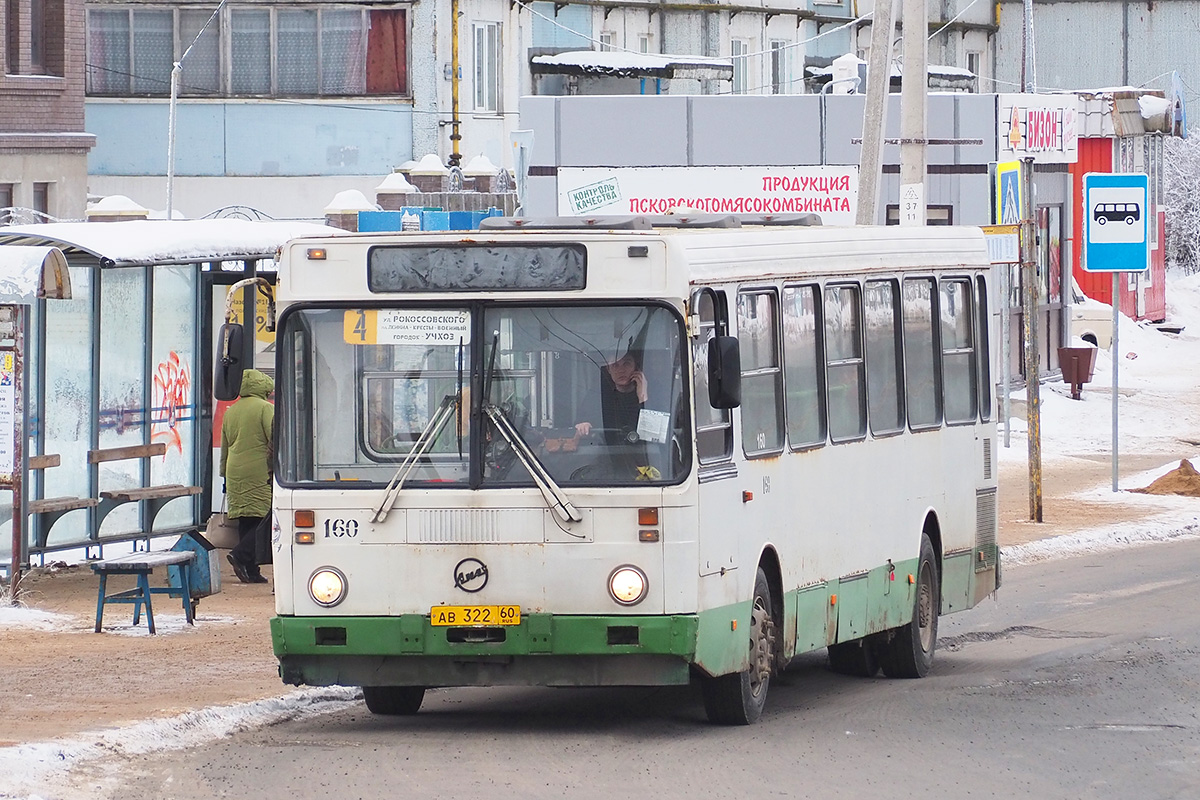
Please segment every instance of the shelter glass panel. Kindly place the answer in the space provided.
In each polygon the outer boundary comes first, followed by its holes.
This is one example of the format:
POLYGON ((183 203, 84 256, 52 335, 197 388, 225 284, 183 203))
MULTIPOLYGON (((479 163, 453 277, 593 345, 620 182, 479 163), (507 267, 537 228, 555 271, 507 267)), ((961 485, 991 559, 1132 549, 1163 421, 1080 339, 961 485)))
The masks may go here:
MULTIPOLYGON (((31 430, 45 429, 45 453, 61 455, 61 467, 45 470, 45 496, 91 497, 87 457, 92 438, 96 400, 92 392, 94 317, 92 302, 95 270, 71 266, 72 299, 46 302, 46 359, 45 380, 46 406, 44 420, 31 419, 31 430)), ((87 513, 74 512, 58 520, 50 533, 48 544, 83 542, 88 538, 87 513)))
MULTIPOLYGON (((197 266, 156 267, 154 275, 151 361, 152 403, 150 418, 150 440, 166 444, 166 455, 151 460, 152 485, 182 484, 191 485, 196 483, 195 467, 196 423, 198 405, 195 379, 197 362, 196 334, 195 330, 197 266)), ((182 497, 171 501, 160 512, 155 521, 156 530, 190 524, 195 521, 194 497, 182 497)))
MULTIPOLYGON (((101 299, 98 425, 99 448, 144 445, 145 423, 147 416, 145 390, 146 271, 142 269, 113 269, 99 271, 101 299)), ((97 467, 100 491, 143 487, 143 461, 138 458, 99 463, 97 467)), ((117 507, 105 517, 101 534, 108 535, 141 530, 138 503, 129 503, 117 507)))

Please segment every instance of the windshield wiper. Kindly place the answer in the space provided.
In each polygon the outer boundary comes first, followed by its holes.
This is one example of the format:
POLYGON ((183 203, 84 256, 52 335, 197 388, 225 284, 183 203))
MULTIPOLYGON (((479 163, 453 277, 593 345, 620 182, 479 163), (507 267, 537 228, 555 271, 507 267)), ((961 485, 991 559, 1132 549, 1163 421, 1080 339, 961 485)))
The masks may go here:
POLYGON ((533 478, 549 507, 553 511, 565 522, 582 522, 582 516, 542 464, 523 437, 500 407, 489 403, 484 410, 502 436, 513 450, 533 478))
POLYGON ((373 522, 382 522, 392 507, 409 474, 416 465, 417 460, 430 448, 450 418, 460 408, 461 398, 449 394, 444 396, 439 406, 422 432, 402 461, 399 467, 386 488, 379 505, 374 509, 373 522))

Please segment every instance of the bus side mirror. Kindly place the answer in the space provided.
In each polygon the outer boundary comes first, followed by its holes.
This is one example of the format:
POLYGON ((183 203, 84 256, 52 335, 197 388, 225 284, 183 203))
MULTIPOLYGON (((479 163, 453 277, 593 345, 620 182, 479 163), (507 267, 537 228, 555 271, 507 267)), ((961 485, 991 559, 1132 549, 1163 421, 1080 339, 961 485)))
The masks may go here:
POLYGON ((734 336, 720 335, 708 340, 709 402, 714 409, 731 409, 740 407, 741 383, 740 353, 738 339, 734 336))
POLYGON ((235 400, 239 395, 244 370, 243 359, 244 330, 243 325, 236 323, 224 323, 219 330, 218 344, 214 357, 215 366, 214 373, 214 395, 217 400, 228 401, 235 400))

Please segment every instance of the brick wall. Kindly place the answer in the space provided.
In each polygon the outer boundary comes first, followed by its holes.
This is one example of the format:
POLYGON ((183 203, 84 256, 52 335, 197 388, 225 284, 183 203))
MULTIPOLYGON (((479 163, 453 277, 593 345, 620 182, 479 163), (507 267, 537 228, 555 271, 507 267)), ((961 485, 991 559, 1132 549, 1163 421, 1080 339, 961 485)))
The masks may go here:
MULTIPOLYGON (((0 133, 82 133, 84 124, 84 0, 45 0, 45 72, 50 74, 32 74, 28 49, 30 0, 15 0, 18 16, 17 37, 23 45, 17 55, 19 75, 0 74, 0 133)), ((0 43, 4 51, 0 64, 7 68, 13 36, 6 36, 0 43)), ((1 0, 0 14, 8 31, 8 11, 14 4, 8 0, 1 0)))

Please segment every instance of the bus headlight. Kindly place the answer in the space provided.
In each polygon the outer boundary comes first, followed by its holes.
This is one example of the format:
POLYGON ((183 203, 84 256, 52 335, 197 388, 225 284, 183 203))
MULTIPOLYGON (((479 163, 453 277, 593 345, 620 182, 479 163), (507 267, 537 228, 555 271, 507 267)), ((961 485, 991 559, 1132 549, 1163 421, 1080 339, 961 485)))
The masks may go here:
POLYGON ((336 605, 344 599, 347 586, 346 578, 342 572, 332 567, 323 567, 315 571, 309 580, 308 586, 310 597, 318 604, 324 607, 331 607, 336 605))
POLYGON ((626 606, 635 605, 645 598, 648 588, 648 581, 644 572, 636 566, 630 565, 624 565, 615 569, 610 576, 608 582, 610 594, 617 603, 626 606))

